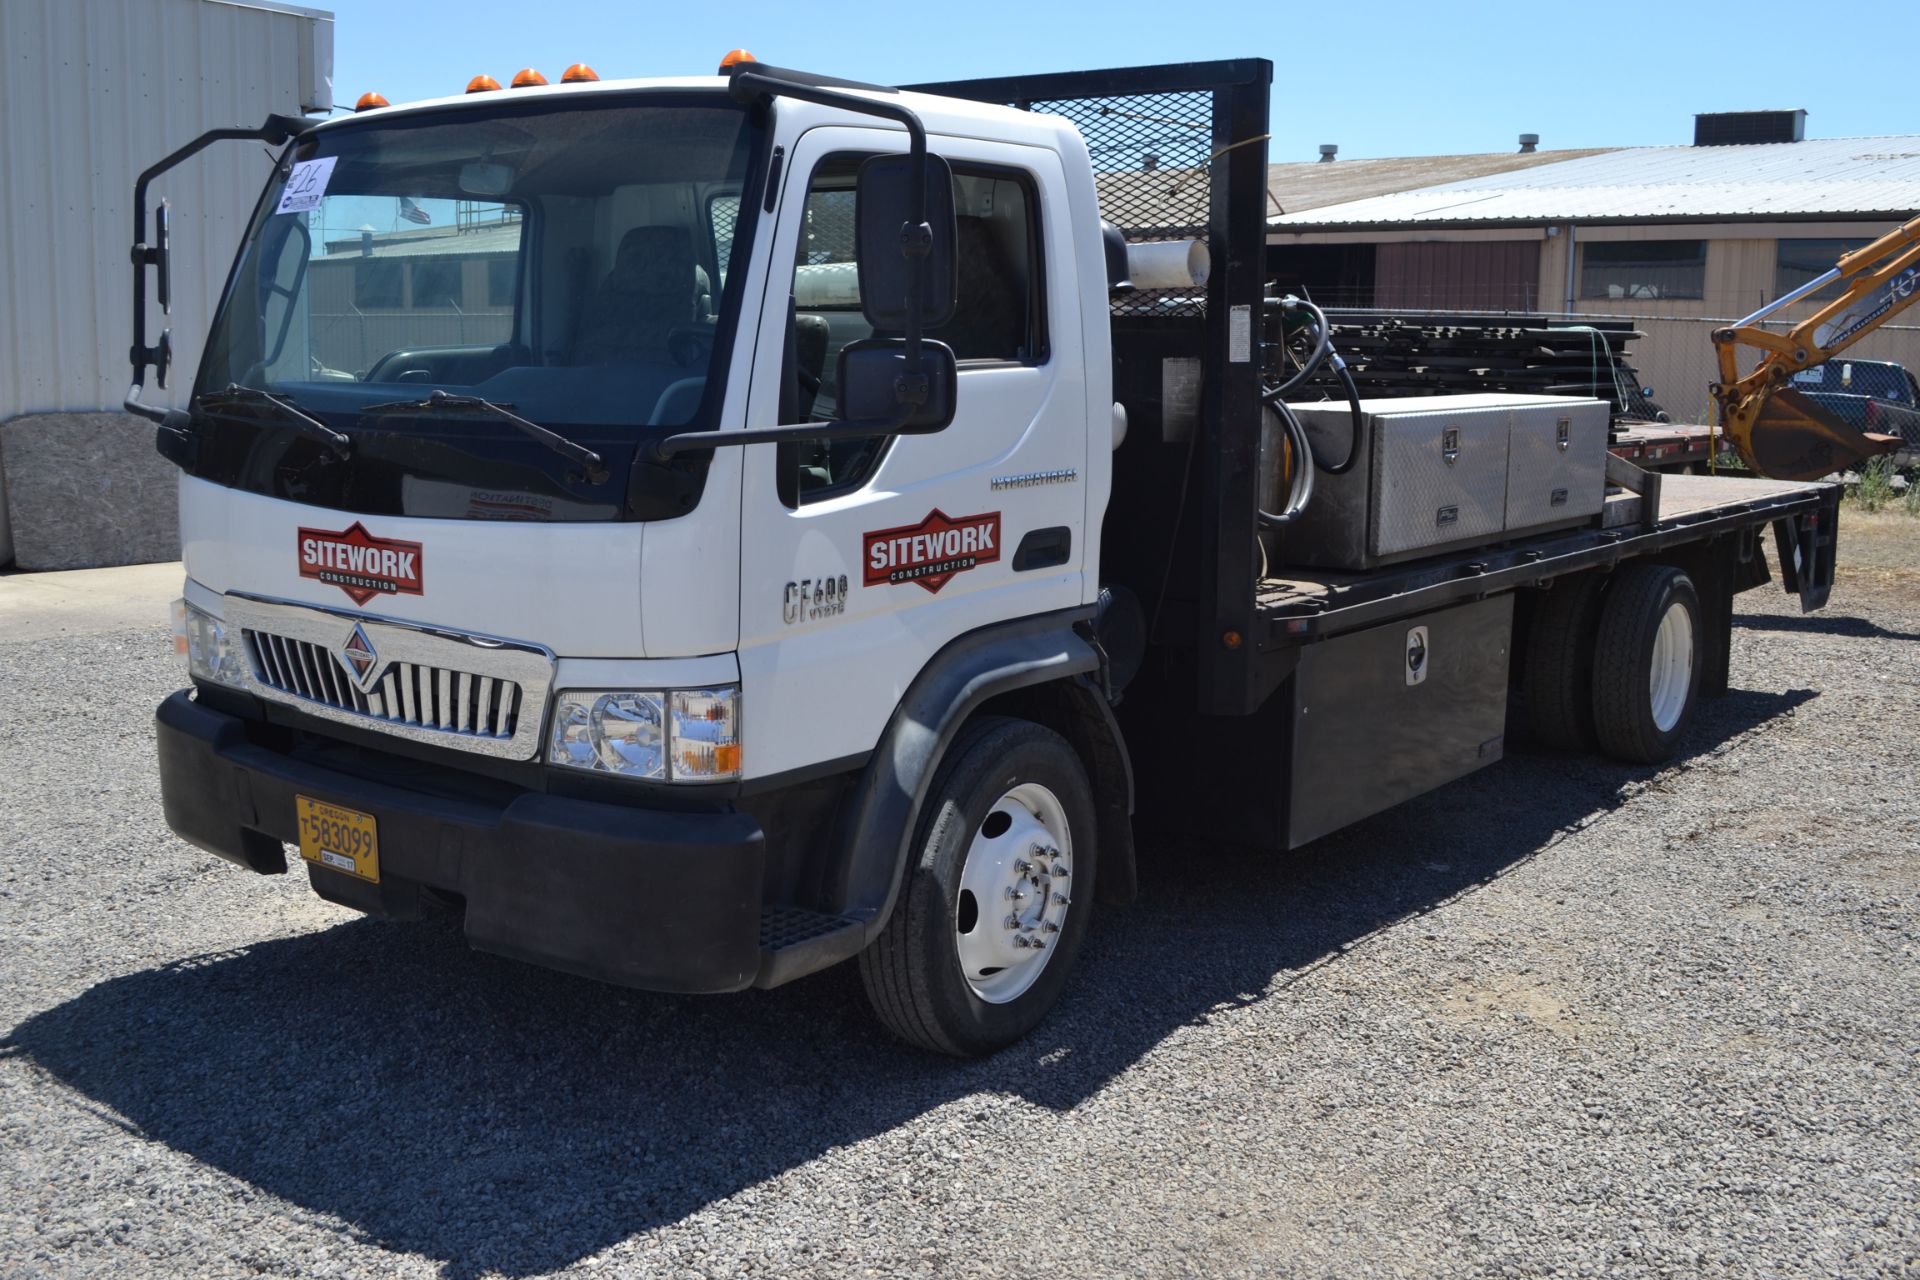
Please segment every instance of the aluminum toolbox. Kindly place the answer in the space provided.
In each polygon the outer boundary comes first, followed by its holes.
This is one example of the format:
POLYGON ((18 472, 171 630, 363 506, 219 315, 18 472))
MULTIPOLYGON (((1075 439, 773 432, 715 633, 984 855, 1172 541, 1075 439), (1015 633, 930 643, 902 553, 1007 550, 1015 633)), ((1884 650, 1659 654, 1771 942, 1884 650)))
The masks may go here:
POLYGON ((1550 403, 1516 403, 1510 432, 1505 531, 1511 535, 1584 523, 1604 508, 1605 466, 1611 419, 1610 405, 1600 400, 1554 398, 1550 403))
MULTIPOLYGON (((1280 536, 1281 563, 1356 571, 1495 542, 1542 528, 1586 522, 1603 506, 1608 410, 1603 401, 1506 394, 1475 394, 1362 400, 1363 425, 1356 464, 1343 475, 1316 474, 1313 500, 1300 520, 1280 536), (1560 421, 1566 420, 1566 448, 1561 448, 1560 421)), ((1289 406, 1301 419, 1320 458, 1344 458, 1351 438, 1350 412, 1343 401, 1289 406)))

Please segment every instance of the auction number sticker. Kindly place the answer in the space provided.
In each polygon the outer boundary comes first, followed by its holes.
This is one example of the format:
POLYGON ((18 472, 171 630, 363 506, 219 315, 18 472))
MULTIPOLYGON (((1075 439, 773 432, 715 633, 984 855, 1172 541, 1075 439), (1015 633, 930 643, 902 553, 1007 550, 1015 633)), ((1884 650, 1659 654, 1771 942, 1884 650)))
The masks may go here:
POLYGON ((303 213, 318 207, 326 192, 337 158, 329 156, 312 160, 297 162, 293 167, 276 209, 276 214, 303 213))

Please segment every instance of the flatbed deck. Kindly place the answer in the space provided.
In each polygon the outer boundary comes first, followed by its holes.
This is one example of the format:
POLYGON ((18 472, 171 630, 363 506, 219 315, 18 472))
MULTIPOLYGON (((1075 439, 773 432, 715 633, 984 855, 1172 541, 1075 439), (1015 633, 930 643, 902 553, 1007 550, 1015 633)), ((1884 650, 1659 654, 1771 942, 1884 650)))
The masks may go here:
POLYGON ((1647 469, 1660 469, 1705 463, 1710 455, 1714 431, 1709 425, 1631 422, 1615 424, 1609 451, 1619 457, 1647 469))
POLYGON ((1759 526, 1838 504, 1841 488, 1831 483, 1782 481, 1729 476, 1664 474, 1657 522, 1649 529, 1639 520, 1639 496, 1621 492, 1609 493, 1607 511, 1588 525, 1374 570, 1361 572, 1287 567, 1258 581, 1255 612, 1263 625, 1254 642, 1264 649, 1281 648, 1370 626, 1399 617, 1597 567, 1611 567, 1621 560, 1718 533, 1759 526))

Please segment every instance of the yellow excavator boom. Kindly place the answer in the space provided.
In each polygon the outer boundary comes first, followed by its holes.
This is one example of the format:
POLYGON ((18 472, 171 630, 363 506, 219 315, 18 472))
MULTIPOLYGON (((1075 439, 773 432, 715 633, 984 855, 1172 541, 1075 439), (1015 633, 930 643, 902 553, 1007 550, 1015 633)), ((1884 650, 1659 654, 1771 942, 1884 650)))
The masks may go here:
POLYGON ((1842 256, 1833 268, 1731 326, 1713 331, 1720 377, 1713 387, 1722 431, 1749 468, 1772 479, 1813 480, 1900 448, 1899 438, 1858 431, 1787 386, 1794 373, 1824 363, 1920 299, 1920 217, 1916 217, 1872 243, 1842 256), (1845 282, 1841 294, 1788 330, 1774 333, 1759 326, 1769 315, 1836 282, 1845 282), (1738 349, 1742 344, 1761 350, 1760 364, 1743 377, 1738 371, 1738 349))

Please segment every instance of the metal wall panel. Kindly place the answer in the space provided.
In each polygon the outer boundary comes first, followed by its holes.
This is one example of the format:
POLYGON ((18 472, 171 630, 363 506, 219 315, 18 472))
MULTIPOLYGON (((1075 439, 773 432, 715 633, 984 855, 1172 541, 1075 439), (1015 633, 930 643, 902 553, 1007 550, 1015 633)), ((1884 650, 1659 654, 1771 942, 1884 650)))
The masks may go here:
POLYGON ((1538 239, 1502 241, 1435 241, 1379 244, 1376 251, 1373 306, 1394 309, 1427 309, 1439 306, 1473 310, 1526 311, 1538 306, 1540 252, 1538 239))
MULTIPOLYGON (((269 112, 294 115, 330 100, 332 14, 318 10, 218 0, 5 0, 0 5, 0 83, 0 190, 6 193, 6 218, 0 222, 0 421, 25 413, 118 408, 129 379, 131 195, 137 172, 209 127, 258 124, 269 112)), ((258 144, 227 143, 205 151, 156 183, 154 194, 172 202, 174 388, 165 394, 149 387, 149 400, 174 405, 198 360, 204 334, 242 230, 268 175, 270 160, 258 144)))

